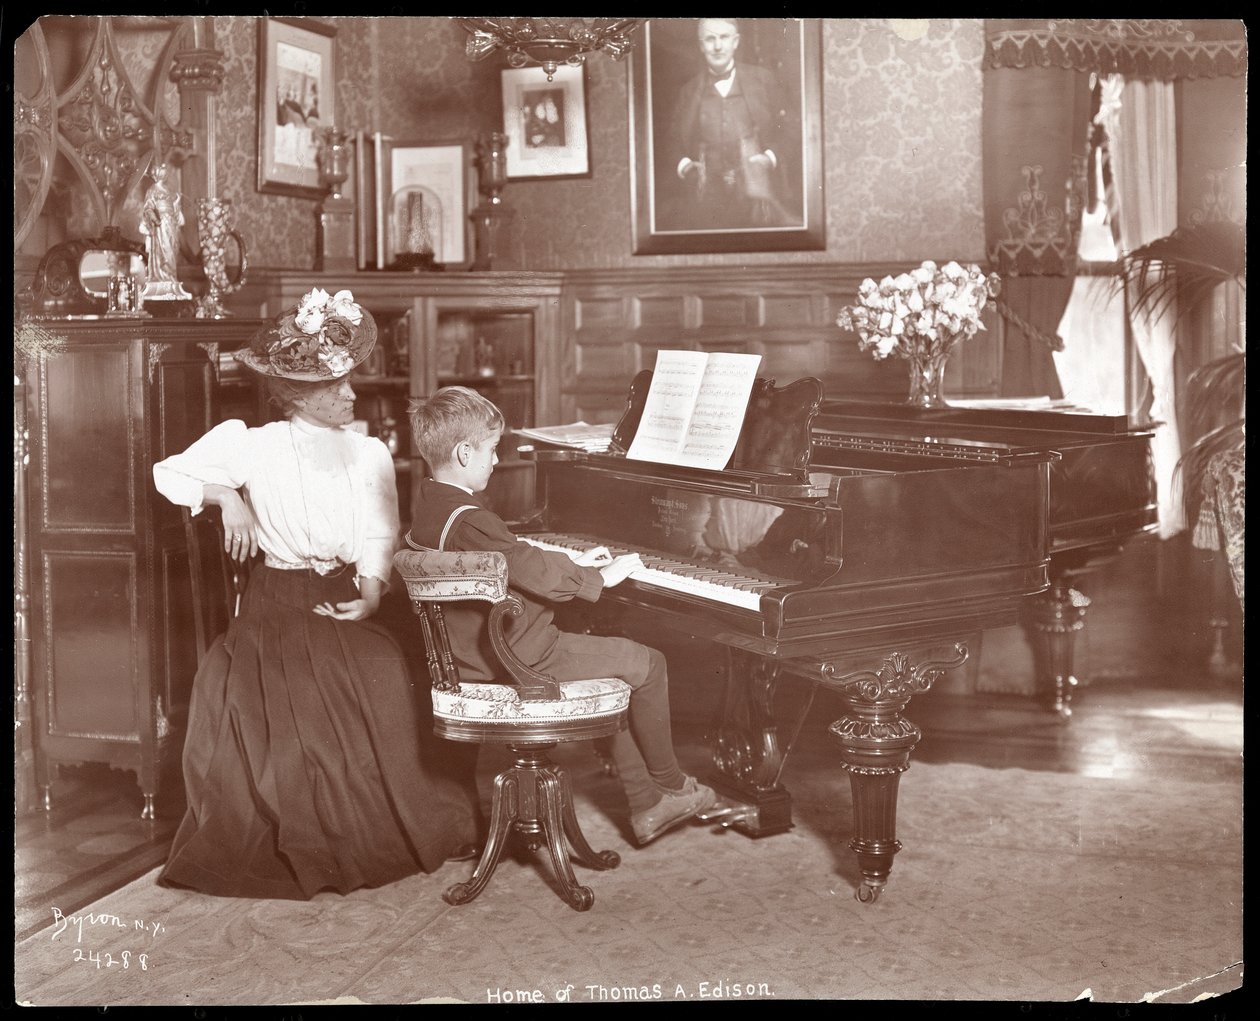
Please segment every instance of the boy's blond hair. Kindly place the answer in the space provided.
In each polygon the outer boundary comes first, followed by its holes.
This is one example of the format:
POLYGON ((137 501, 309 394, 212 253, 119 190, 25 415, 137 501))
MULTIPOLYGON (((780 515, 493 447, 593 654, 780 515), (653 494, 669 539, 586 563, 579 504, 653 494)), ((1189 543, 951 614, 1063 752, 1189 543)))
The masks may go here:
POLYGON ((411 398, 408 409, 414 446, 432 469, 449 463, 455 446, 462 442, 480 443, 493 433, 504 429, 505 421, 500 410, 477 390, 461 386, 449 386, 440 389, 428 398, 411 398))

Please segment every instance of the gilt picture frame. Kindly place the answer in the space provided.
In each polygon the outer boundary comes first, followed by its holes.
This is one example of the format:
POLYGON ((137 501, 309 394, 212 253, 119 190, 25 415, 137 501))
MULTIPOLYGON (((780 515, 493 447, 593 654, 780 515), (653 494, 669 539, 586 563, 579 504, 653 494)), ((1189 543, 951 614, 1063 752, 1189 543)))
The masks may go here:
POLYGON ((732 19, 648 19, 630 58, 629 112, 632 172, 630 178, 634 254, 688 254, 826 249, 822 114, 821 19, 758 18, 732 19), (720 101, 743 97, 739 113, 751 124, 747 137, 717 147, 701 129, 701 111, 714 105, 713 80, 700 44, 701 22, 723 21, 726 33, 738 36, 734 50, 735 73, 720 101))
POLYGON ((508 68, 501 72, 503 131, 509 139, 506 154, 506 173, 509 180, 589 176, 591 171, 586 93, 586 67, 560 66, 550 82, 541 67, 508 68))
POLYGON ((258 165, 257 186, 258 192, 318 199, 328 191, 321 183, 318 161, 321 130, 335 125, 335 28, 316 20, 263 17, 258 25, 258 165))
POLYGON ((429 264, 464 270, 473 262, 469 218, 477 188, 470 143, 460 140, 445 142, 425 142, 390 139, 384 143, 378 171, 378 228, 382 242, 383 268, 424 268, 429 264))

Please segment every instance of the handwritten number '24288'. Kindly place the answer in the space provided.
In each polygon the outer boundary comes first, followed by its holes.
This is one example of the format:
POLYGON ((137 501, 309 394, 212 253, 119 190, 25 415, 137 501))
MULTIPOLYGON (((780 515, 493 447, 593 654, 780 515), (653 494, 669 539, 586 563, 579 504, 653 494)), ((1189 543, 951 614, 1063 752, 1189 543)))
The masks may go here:
MULTIPOLYGON (((125 971, 130 967, 132 955, 130 951, 122 951, 119 960, 114 959, 112 953, 107 952, 102 956, 97 950, 90 951, 85 955, 81 949, 76 947, 73 951, 72 961, 85 961, 95 964, 98 969, 102 967, 109 968, 119 964, 125 971)), ((142 953, 135 956, 141 971, 147 971, 147 954, 142 953)))

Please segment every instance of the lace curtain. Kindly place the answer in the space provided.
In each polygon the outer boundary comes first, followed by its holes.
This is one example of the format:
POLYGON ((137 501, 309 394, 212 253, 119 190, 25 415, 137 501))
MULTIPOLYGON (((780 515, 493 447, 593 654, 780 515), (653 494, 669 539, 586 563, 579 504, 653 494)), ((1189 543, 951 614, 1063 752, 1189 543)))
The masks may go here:
POLYGON ((1041 338, 1054 335, 1070 294, 1076 269, 1090 110, 1089 76, 1084 72, 1051 66, 1025 69, 986 68, 983 85, 983 159, 986 249, 991 266, 1003 277, 1002 302, 1036 330, 1038 338, 1009 321, 1005 331, 1001 392, 1003 396, 1063 396, 1050 349, 1041 338))
MULTIPOLYGON (((1126 81, 1120 96, 1119 106, 1108 114, 1106 125, 1109 137, 1122 251, 1129 252, 1177 229, 1176 111, 1173 83, 1154 81, 1126 81)), ((1152 442, 1159 506, 1160 536, 1166 538, 1183 530, 1186 523, 1176 467, 1181 451, 1176 405, 1176 328, 1174 315, 1130 317, 1136 345, 1152 387, 1151 418, 1159 423, 1152 442)))
MULTIPOLYGON (((1107 299, 1095 281, 1074 281, 1078 299, 1063 315, 1073 288, 1085 185, 1088 108, 1081 107, 1087 74, 1123 74, 1129 85, 1120 113, 1112 113, 1112 155, 1120 206, 1121 247, 1125 251, 1171 232, 1177 225, 1241 208, 1245 187, 1245 82, 1247 50, 1244 24, 1236 19, 991 19, 986 22, 984 138, 985 216, 990 259, 1006 281, 1005 298, 1019 300, 1024 293, 1040 295, 1040 330, 1074 330, 1095 311, 1114 317, 1118 302, 1107 299), (1184 123, 1175 122, 1178 99, 1184 123), (1183 135, 1178 167, 1177 133, 1183 135)), ((1172 315, 1165 321, 1132 324, 1139 352, 1152 384, 1155 417, 1165 423, 1157 430, 1154 447, 1162 535, 1168 537, 1185 528, 1183 504, 1175 491, 1175 467, 1181 446, 1177 424, 1178 375, 1172 315)), ((1036 351, 1015 352, 1008 340, 1007 356, 1014 355, 1011 380, 1004 365, 1003 392, 1032 385, 1023 392, 1056 394, 1057 376, 1036 351)))

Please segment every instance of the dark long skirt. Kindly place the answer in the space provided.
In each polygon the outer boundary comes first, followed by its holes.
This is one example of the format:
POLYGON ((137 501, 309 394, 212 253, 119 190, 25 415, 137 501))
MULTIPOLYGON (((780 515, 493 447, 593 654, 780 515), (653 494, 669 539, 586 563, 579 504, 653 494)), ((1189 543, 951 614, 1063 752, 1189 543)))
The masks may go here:
POLYGON ((351 570, 332 577, 260 567, 253 571, 240 614, 207 653, 194 681, 183 761, 188 807, 159 882, 222 896, 305 899, 326 888, 340 892, 382 885, 415 873, 437 869, 457 846, 477 840, 480 814, 468 750, 433 737, 426 677, 412 678, 398 643, 380 623, 338 621, 311 612, 316 604, 356 599, 351 570))

